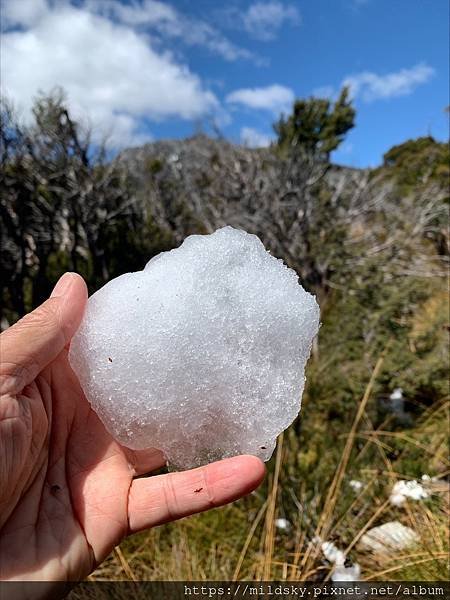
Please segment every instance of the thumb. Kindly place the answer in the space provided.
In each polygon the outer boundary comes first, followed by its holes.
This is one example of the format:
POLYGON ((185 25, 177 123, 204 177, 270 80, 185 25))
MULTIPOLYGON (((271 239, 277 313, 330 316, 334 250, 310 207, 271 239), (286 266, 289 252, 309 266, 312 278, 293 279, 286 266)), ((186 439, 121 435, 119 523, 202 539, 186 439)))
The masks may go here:
POLYGON ((87 289, 84 280, 78 275, 74 273, 65 273, 57 283, 49 299, 0 335, 0 393, 13 393, 21 390, 32 381, 50 362, 56 358, 73 336, 79 326, 87 299, 87 289))

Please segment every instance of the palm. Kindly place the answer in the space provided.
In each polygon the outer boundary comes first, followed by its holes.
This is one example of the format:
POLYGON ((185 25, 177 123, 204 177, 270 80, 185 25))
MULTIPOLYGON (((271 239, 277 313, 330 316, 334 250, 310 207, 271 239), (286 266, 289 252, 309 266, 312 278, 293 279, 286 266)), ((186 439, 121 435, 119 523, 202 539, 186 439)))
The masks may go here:
POLYGON ((37 370, 36 352, 28 348, 16 350, 18 356, 28 354, 35 357, 34 363, 24 357, 22 365, 8 359, 20 338, 30 330, 31 314, 18 325, 3 334, 6 359, 1 362, 0 443, 1 469, 0 478, 0 579, 78 580, 90 573, 127 534, 228 502, 250 491, 261 481, 264 471, 260 461, 254 457, 238 457, 182 473, 134 479, 161 466, 164 462, 161 452, 154 450, 133 452, 114 441, 90 407, 68 362, 66 347, 33 376, 29 375, 37 370))
POLYGON ((36 575, 42 579, 74 580, 87 575, 128 532, 127 500, 134 473, 131 465, 132 453, 128 453, 109 436, 86 400, 67 362, 67 352, 64 352, 16 397, 12 396, 1 405, 2 411, 16 411, 17 415, 12 425, 15 435, 0 438, 2 456, 9 456, 7 477, 3 489, 22 488, 17 490, 22 500, 12 511, 3 527, 0 548, 2 556, 2 576, 20 577, 37 569, 36 575), (2 446, 8 440, 14 445, 10 448, 2 446), (36 423, 45 423, 46 427, 35 427, 36 423), (42 571, 43 564, 48 566, 42 571))

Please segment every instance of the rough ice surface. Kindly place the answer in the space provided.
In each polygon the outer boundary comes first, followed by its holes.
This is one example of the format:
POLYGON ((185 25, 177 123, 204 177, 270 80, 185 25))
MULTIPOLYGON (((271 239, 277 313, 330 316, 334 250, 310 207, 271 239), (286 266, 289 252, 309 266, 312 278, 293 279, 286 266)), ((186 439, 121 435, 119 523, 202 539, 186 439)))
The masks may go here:
POLYGON ((364 487, 364 483, 358 480, 350 480, 349 482, 349 486, 352 488, 355 493, 359 492, 364 487))
POLYGON ((345 559, 346 557, 344 552, 338 549, 334 543, 326 541, 321 544, 321 548, 324 555, 327 560, 339 566, 343 566, 345 563, 345 559))
POLYGON ((392 553, 393 550, 402 550, 412 546, 420 541, 420 539, 417 533, 409 527, 405 526, 398 521, 394 521, 369 529, 361 538, 359 544, 361 548, 378 553, 392 553))
POLYGON ((287 519, 283 518, 279 518, 275 519, 275 527, 280 530, 283 531, 289 531, 291 528, 291 524, 287 519))
POLYGON ((89 299, 83 321, 71 344, 69 360, 91 405, 112 435, 123 445, 135 449, 154 447, 162 450, 171 466, 177 469, 191 468, 222 458, 248 452, 268 461, 274 449, 277 435, 290 425, 299 412, 305 378, 304 370, 319 323, 319 308, 314 297, 302 288, 295 272, 267 252, 257 236, 225 226, 212 234, 189 236, 178 249, 162 253, 150 260, 143 271, 125 274, 109 282, 89 299))
POLYGON ((342 565, 335 565, 331 572, 331 580, 334 582, 352 582, 360 580, 361 573, 361 569, 359 563, 355 563, 348 566, 342 565))
POLYGON ((333 564, 330 574, 332 582, 343 581, 359 581, 361 573, 360 565, 357 563, 352 564, 348 561, 345 553, 337 547, 334 543, 329 541, 321 542, 320 538, 316 537, 313 541, 315 543, 319 543, 323 554, 327 561, 333 564))
POLYGON ((429 497, 429 493, 422 484, 414 480, 409 481, 405 480, 399 480, 394 485, 390 495, 389 500, 392 505, 399 506, 403 505, 409 497, 414 500, 421 500, 429 497))

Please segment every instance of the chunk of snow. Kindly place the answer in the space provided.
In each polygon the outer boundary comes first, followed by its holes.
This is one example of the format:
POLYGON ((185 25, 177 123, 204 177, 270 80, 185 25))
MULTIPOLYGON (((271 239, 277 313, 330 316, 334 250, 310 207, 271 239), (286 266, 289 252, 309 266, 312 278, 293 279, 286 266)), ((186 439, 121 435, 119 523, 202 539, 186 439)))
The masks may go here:
POLYGON ((389 407, 396 417, 405 423, 409 421, 411 417, 405 410, 405 401, 402 388, 397 388, 389 395, 389 407))
POLYGON ((359 581, 361 573, 360 565, 357 562, 352 565, 346 566, 343 565, 339 566, 334 566, 331 573, 331 580, 334 582, 342 581, 345 582, 359 581))
POLYGON ((390 497, 389 498, 390 503, 394 506, 399 506, 403 505, 406 500, 405 496, 401 494, 391 493, 390 497))
POLYGON ((364 484, 360 481, 356 480, 352 480, 350 481, 349 482, 349 486, 356 492, 360 491, 364 486, 364 484))
POLYGON ((177 468, 189 468, 222 458, 248 452, 268 461, 275 446, 276 438, 298 415, 305 380, 304 370, 319 323, 319 308, 314 297, 301 287, 296 273, 266 251, 258 237, 226 226, 210 235, 190 235, 178 249, 162 253, 150 260, 143 271, 125 274, 109 282, 90 298, 80 327, 71 344, 69 359, 87 398, 111 434, 121 443, 134 449, 153 447, 161 449, 171 465, 177 468))
POLYGON ((291 528, 291 524, 287 519, 283 518, 277 518, 275 521, 275 527, 283 531, 287 531, 291 528))
POLYGON ((321 548, 323 553, 325 557, 329 562, 333 563, 338 566, 343 566, 345 563, 345 556, 344 552, 338 549, 334 543, 326 541, 321 544, 321 548))
POLYGON ((319 536, 315 536, 312 541, 313 544, 319 544, 323 554, 327 561, 333 564, 331 571, 331 581, 358 581, 361 574, 361 569, 357 562, 353 565, 346 565, 346 554, 341 550, 332 542, 323 542, 319 536))
POLYGON ((341 550, 332 542, 326 541, 321 543, 320 537, 315 537, 312 543, 319 543, 323 554, 327 561, 333 564, 331 571, 331 581, 358 581, 360 576, 360 566, 356 563, 352 565, 346 565, 346 554, 341 550))
POLYGON ((393 390, 393 391, 390 395, 390 400, 394 401, 398 401, 403 399, 403 389, 401 388, 397 388, 393 390))
POLYGON ((435 483, 438 481, 438 477, 434 476, 432 477, 427 474, 423 474, 421 477, 421 479, 425 484, 430 483, 435 483))
POLYGON ((379 553, 387 553, 393 550, 401 550, 409 548, 419 541, 419 536, 415 531, 397 521, 392 521, 371 529, 366 532, 361 538, 359 543, 361 548, 379 553))
POLYGON ((414 500, 419 500, 429 497, 429 492, 424 487, 424 486, 415 480, 408 481, 404 480, 398 480, 393 487, 389 499, 390 503, 395 506, 402 506, 408 497, 414 500))

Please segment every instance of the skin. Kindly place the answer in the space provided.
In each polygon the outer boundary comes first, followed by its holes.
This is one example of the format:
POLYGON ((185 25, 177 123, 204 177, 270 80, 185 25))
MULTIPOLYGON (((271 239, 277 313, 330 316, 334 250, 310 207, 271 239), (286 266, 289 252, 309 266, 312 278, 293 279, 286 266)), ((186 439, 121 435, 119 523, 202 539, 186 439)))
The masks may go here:
POLYGON ((158 450, 132 451, 120 445, 111 437, 90 407, 68 362, 68 346, 81 320, 87 297, 85 282, 77 274, 67 273, 59 280, 49 300, 0 335, 0 580, 77 581, 83 579, 97 567, 123 538, 133 533, 227 503, 247 494, 257 487, 263 479, 265 470, 262 462, 254 456, 238 456, 185 472, 137 478, 165 465, 164 457, 158 450))

